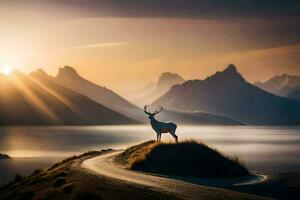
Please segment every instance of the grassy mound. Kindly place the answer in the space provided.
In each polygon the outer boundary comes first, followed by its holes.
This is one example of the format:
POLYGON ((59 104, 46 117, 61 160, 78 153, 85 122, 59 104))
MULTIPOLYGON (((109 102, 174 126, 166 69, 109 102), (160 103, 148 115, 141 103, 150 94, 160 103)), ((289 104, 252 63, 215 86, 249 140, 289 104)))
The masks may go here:
POLYGON ((216 178, 233 177, 248 175, 249 173, 246 167, 236 158, 229 157, 222 154, 216 150, 211 148, 204 144, 193 141, 187 141, 176 144, 172 143, 158 143, 154 141, 149 141, 129 148, 115 158, 115 161, 120 164, 125 165, 128 169, 167 175, 201 177, 212 177, 216 178))
MULTIPOLYGON (((106 177, 98 176, 90 173, 81 167, 82 162, 87 159, 102 155, 112 150, 108 149, 107 150, 95 151, 91 151, 78 156, 73 156, 56 163, 51 168, 42 170, 38 169, 34 171, 31 175, 24 177, 17 175, 15 180, 3 186, 0 186, 0 200, 141 200, 159 200, 163 199, 170 200, 177 200, 182 199, 168 192, 163 192, 154 190, 151 188, 130 183, 124 182, 106 177)), ((232 192, 228 192, 231 197, 232 192)), ((240 193, 232 193, 238 195, 240 193)), ((225 196, 227 193, 225 190, 225 196)))
POLYGON ((11 157, 9 155, 0 153, 0 159, 11 159, 11 157))

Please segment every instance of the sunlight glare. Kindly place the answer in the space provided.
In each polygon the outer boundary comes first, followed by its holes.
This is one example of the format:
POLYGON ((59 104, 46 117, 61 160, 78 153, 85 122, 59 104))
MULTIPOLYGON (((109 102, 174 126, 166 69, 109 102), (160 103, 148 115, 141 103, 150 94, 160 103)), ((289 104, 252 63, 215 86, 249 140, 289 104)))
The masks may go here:
POLYGON ((4 66, 3 68, 2 66, 1 72, 5 75, 10 75, 12 71, 12 68, 8 66, 4 66))

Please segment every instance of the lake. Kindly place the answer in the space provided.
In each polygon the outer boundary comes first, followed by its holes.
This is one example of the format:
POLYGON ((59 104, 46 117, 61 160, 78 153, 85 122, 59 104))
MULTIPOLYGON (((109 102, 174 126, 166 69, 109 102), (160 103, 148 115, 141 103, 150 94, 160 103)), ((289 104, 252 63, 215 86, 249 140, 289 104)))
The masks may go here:
MULTIPOLYGON (((0 153, 5 153, 15 158, 8 160, 0 160, 0 184, 4 184, 13 178, 16 173, 24 175, 30 174, 34 169, 45 168, 59 160, 72 155, 81 153, 91 150, 99 150, 107 148, 120 149, 148 140, 157 138, 150 126, 142 125, 136 126, 63 126, 41 127, 0 127, 0 153)), ((227 154, 235 156, 236 155, 243 160, 250 170, 273 172, 300 172, 300 127, 264 127, 242 126, 180 126, 177 131, 180 140, 191 139, 200 140, 217 149, 227 154)), ((162 135, 163 141, 173 141, 173 138, 169 135, 162 135)))

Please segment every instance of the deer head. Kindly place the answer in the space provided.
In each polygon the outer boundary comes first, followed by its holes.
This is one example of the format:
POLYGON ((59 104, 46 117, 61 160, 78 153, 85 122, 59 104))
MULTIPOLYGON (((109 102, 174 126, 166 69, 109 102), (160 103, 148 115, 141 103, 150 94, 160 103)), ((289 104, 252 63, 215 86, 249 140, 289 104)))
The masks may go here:
POLYGON ((148 105, 144 106, 144 111, 149 117, 149 119, 154 118, 154 116, 162 111, 164 109, 160 106, 159 105, 159 109, 154 112, 149 112, 147 109, 148 106, 146 106, 148 105))

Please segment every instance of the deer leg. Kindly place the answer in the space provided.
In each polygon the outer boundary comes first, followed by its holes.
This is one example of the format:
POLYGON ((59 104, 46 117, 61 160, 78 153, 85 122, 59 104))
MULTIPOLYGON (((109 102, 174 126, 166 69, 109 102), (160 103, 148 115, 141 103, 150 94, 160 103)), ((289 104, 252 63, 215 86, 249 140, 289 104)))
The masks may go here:
POLYGON ((178 143, 178 137, 174 134, 173 136, 175 140, 176 143, 178 143))
POLYGON ((159 134, 157 132, 157 140, 155 141, 159 142, 159 134))
POLYGON ((176 143, 178 143, 178 136, 174 133, 170 133, 173 137, 174 138, 176 143))

